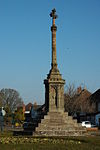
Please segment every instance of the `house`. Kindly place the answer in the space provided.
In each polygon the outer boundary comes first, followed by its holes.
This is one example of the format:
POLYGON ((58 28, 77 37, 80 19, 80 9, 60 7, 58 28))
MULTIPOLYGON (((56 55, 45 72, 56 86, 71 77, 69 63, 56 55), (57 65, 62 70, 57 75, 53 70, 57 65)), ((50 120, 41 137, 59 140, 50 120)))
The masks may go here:
MULTIPOLYGON (((91 108, 89 109, 93 111, 90 112, 80 113, 79 119, 80 123, 82 121, 87 121, 85 120, 91 121, 91 123, 95 124, 100 127, 100 89, 97 90, 97 91, 92 94, 91 93, 90 96, 89 95, 89 93, 86 92, 85 94, 87 95, 84 96, 86 97, 88 98, 87 99, 90 103, 89 107, 91 108), (90 97, 88 97, 86 96, 89 96, 90 97)), ((82 93, 81 98, 82 100, 82 98, 84 94, 83 95, 82 93)))
POLYGON ((39 105, 35 102, 34 104, 30 103, 28 103, 25 107, 25 121, 29 121, 27 122, 32 121, 38 118, 40 121, 41 117, 42 119, 45 113, 45 105, 39 105))
POLYGON ((93 93, 90 97, 90 102, 94 104, 95 106, 95 112, 100 112, 100 89, 97 90, 97 91, 93 93))
POLYGON ((94 110, 95 116, 95 124, 100 127, 100 89, 97 90, 97 91, 93 93, 90 97, 90 102, 94 105, 95 111, 94 110))
POLYGON ((74 103, 76 110, 82 113, 86 113, 90 111, 89 102, 89 98, 91 95, 91 93, 86 89, 81 89, 81 88, 80 86, 77 90, 77 93, 76 94, 74 103))
POLYGON ((25 107, 25 111, 30 111, 32 106, 34 105, 32 103, 28 103, 25 107))

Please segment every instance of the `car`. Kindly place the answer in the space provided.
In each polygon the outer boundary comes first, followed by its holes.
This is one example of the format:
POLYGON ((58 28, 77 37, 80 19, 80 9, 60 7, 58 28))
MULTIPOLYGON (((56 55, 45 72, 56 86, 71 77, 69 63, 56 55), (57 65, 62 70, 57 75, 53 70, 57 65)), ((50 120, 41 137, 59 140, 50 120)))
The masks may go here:
POLYGON ((83 127, 90 128, 92 127, 92 125, 90 121, 83 121, 82 124, 83 127))

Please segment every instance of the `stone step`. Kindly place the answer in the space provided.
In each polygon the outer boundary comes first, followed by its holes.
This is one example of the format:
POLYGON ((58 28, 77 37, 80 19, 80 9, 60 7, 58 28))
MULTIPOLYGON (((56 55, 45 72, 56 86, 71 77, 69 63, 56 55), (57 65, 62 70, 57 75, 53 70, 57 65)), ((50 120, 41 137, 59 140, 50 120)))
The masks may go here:
POLYGON ((72 116, 68 116, 64 115, 57 116, 49 115, 50 117, 47 118, 54 119, 63 119, 72 120, 73 119, 72 116))
POLYGON ((39 124, 39 126, 35 129, 39 131, 39 130, 43 130, 41 131, 45 130, 49 131, 50 130, 83 130, 83 127, 78 125, 79 124, 74 125, 76 124, 68 125, 62 125, 64 126, 60 125, 56 125, 52 124, 54 125, 46 124, 47 125, 43 124, 39 124))
MULTIPOLYGON (((74 130, 72 129, 74 128, 66 128, 68 129, 62 128, 42 128, 42 126, 39 130, 37 127, 36 131, 65 131, 74 130)), ((74 129, 75 130, 79 131, 79 129, 74 129)), ((83 129, 80 129, 80 131, 81 130, 83 129)))
POLYGON ((73 117, 71 116, 62 116, 64 119, 69 120, 73 120, 73 117))
POLYGON ((82 127, 82 124, 80 123, 77 124, 79 125, 77 126, 82 127))
POLYGON ((68 112, 62 112, 64 113, 60 112, 56 111, 57 112, 48 112, 47 115, 54 115, 59 116, 60 115, 64 115, 68 116, 68 112))
POLYGON ((59 116, 51 116, 50 114, 50 119, 61 119, 66 117, 61 116, 63 115, 59 116))
POLYGON ((63 123, 69 124, 67 123, 72 124, 77 124, 77 120, 75 119, 76 120, 69 118, 71 119, 66 118, 68 119, 62 119, 64 118, 58 119, 59 118, 53 119, 49 118, 51 119, 41 119, 41 123, 46 123, 44 124, 49 123, 58 123, 65 124, 63 123))
POLYGON ((64 122, 66 123, 70 122, 68 123, 77 123, 77 120, 75 119, 65 119, 64 122))
POLYGON ((45 115, 44 118, 45 119, 50 119, 50 116, 49 115, 45 115))
POLYGON ((39 127, 35 128, 39 131, 40 130, 68 130, 66 131, 71 130, 86 130, 86 128, 81 127, 83 126, 79 127, 78 125, 74 126, 76 125, 72 125, 68 126, 70 125, 57 126, 52 126, 40 124, 39 127))
POLYGON ((44 116, 44 119, 41 119, 41 123, 39 123, 35 130, 38 134, 46 135, 50 136, 48 135, 54 136, 52 135, 58 136, 63 135, 61 136, 66 136, 70 134, 70 135, 74 136, 74 134, 80 135, 81 134, 83 133, 81 132, 86 132, 86 128, 85 130, 81 125, 82 124, 77 123, 77 121, 75 118, 74 120, 72 116, 68 116, 68 113, 64 112, 65 113, 57 112, 48 112, 47 115, 44 116))
POLYGON ((43 130, 45 131, 39 130, 41 131, 37 131, 36 130, 35 135, 44 136, 80 136, 78 135, 83 136, 88 133, 86 133, 86 130, 68 130, 64 131, 66 130, 58 131, 59 130, 55 131, 57 130, 53 131, 52 130, 50 131, 51 130, 47 131, 43 130))
MULTIPOLYGON (((41 127, 42 130, 46 129, 47 130, 62 130, 75 129, 79 128, 78 124, 74 125, 76 124, 63 124, 65 125, 57 124, 39 124, 38 127, 39 130, 41 127)), ((81 130, 81 127, 80 128, 81 130)))
POLYGON ((63 120, 61 119, 66 120, 73 120, 72 116, 67 116, 63 115, 57 116, 50 115, 46 115, 45 117, 44 115, 44 119, 48 119, 57 120, 63 120))
POLYGON ((59 121, 60 122, 55 121, 55 122, 48 120, 41 120, 43 121, 39 124, 42 124, 47 125, 45 124, 50 125, 54 125, 55 126, 60 125, 58 126, 62 125, 61 126, 66 125, 69 126, 67 125, 71 126, 69 125, 78 126, 79 126, 77 122, 71 121, 67 122, 63 122, 59 121))
POLYGON ((70 135, 74 136, 74 134, 77 135, 81 135, 83 131, 86 133, 86 129, 81 126, 81 124, 77 123, 77 120, 72 118, 71 116, 68 116, 68 113, 52 112, 53 113, 49 112, 48 115, 44 116, 44 119, 41 120, 41 123, 38 124, 38 128, 37 126, 35 130, 37 132, 39 136, 41 135, 45 136, 44 135, 50 136, 48 135, 53 136, 61 136, 59 135, 66 136, 70 135))
POLYGON ((72 116, 68 116, 68 113, 66 112, 62 113, 58 112, 48 112, 47 115, 44 116, 44 119, 59 119, 59 120, 63 118, 65 120, 72 120, 73 119, 72 116))
POLYGON ((54 114, 48 113, 47 115, 51 117, 49 118, 57 118, 68 117, 68 115, 64 114, 59 113, 61 114, 54 114))
POLYGON ((68 116, 68 112, 64 112, 63 114, 67 116, 68 116))
POLYGON ((46 124, 52 123, 53 124, 57 123, 58 124, 64 124, 65 123, 64 120, 47 120, 43 119, 45 120, 41 120, 41 123, 46 124))

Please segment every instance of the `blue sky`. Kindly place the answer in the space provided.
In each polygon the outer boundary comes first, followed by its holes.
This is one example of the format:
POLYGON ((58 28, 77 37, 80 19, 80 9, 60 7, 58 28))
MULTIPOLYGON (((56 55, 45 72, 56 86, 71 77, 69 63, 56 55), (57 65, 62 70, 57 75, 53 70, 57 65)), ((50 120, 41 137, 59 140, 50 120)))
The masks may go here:
POLYGON ((63 77, 66 81, 66 85, 73 83, 77 86, 81 85, 85 85, 89 91, 93 92, 100 88, 100 0, 38 0, 1 0, 0 3, 0 89, 5 88, 11 88, 15 89, 19 92, 25 103, 37 101, 37 103, 44 103, 45 94, 43 82, 49 72, 51 64, 51 33, 50 29, 51 23, 51 19, 49 15, 52 9, 55 7, 57 11, 58 17, 56 24, 58 28, 57 35, 57 57, 58 67, 63 77))

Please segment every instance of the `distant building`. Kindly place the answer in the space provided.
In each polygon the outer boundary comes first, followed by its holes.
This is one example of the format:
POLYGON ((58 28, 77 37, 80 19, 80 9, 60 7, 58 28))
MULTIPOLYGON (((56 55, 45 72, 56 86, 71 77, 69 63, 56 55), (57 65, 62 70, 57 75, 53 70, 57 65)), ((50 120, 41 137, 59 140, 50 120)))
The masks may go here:
POLYGON ((39 105, 35 102, 34 104, 30 103, 28 103, 25 107, 25 121, 29 122, 34 120, 38 118, 38 119, 43 118, 43 117, 45 113, 45 105, 39 105))
POLYGON ((87 89, 83 89, 79 88, 77 90, 77 101, 81 100, 82 103, 88 99, 91 95, 91 94, 87 89))
POLYGON ((25 107, 25 111, 30 111, 32 106, 34 105, 32 103, 28 103, 25 107))
POLYGON ((86 121, 86 120, 90 121, 94 124, 95 124, 100 127, 100 89, 97 90, 97 91, 92 94, 85 90, 85 91, 80 92, 80 99, 83 99, 88 98, 86 100, 90 101, 90 106, 88 107, 92 108, 90 107, 94 107, 93 111, 90 113, 86 112, 84 113, 80 113, 80 117, 79 115, 80 119, 79 117, 80 123, 82 121, 86 121))
POLYGON ((90 102, 93 103, 94 103, 95 107, 95 112, 100 112, 100 89, 97 90, 97 91, 93 93, 90 97, 90 102))

